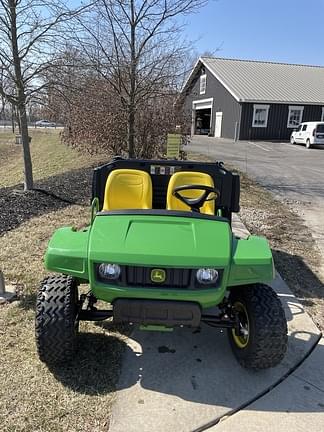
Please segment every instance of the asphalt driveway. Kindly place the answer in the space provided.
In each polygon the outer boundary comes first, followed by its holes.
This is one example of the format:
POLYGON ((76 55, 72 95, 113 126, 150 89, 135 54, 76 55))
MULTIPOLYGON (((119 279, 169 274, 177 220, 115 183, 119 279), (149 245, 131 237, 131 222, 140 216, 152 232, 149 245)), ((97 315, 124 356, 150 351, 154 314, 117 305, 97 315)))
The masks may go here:
POLYGON ((276 196, 288 204, 301 215, 312 232, 324 256, 324 226, 323 222, 324 206, 324 145, 308 149, 301 145, 293 145, 289 143, 239 141, 235 143, 231 140, 220 139, 202 136, 196 136, 191 141, 188 150, 200 153, 215 158, 240 169, 267 189, 272 191, 276 196))

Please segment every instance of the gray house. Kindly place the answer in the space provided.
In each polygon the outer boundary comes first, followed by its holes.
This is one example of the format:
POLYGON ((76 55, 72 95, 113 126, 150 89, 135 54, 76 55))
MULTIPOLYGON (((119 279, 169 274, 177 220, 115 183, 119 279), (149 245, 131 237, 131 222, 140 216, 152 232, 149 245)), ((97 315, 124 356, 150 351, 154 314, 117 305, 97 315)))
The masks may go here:
POLYGON ((198 60, 189 77, 181 93, 183 102, 186 108, 192 117, 191 133, 243 140, 288 140, 293 129, 302 121, 324 121, 324 67, 254 61, 203 57, 198 60))

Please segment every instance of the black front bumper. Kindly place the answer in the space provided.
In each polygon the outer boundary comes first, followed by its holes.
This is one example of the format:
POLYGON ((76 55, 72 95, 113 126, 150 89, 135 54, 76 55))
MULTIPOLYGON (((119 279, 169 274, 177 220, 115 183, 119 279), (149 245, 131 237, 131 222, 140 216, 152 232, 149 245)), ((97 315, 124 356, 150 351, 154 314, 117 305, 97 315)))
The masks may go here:
POLYGON ((138 323, 144 325, 160 325, 173 327, 175 326, 198 327, 201 320, 201 309, 199 304, 193 302, 149 300, 119 299, 113 303, 113 315, 115 323, 138 323))

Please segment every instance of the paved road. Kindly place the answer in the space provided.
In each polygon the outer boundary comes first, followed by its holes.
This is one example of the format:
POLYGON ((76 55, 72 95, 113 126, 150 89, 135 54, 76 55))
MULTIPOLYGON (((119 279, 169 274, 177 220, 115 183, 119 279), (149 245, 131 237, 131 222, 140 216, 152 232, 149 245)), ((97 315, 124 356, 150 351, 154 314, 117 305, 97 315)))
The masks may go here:
POLYGON ((255 179, 266 188, 274 192, 276 196, 290 204, 304 219, 315 237, 324 257, 324 225, 323 221, 324 209, 324 146, 308 149, 301 145, 293 145, 289 143, 255 142, 240 141, 235 143, 232 141, 201 136, 193 138, 187 150, 198 152, 213 157, 217 160, 221 160, 234 166, 247 173, 250 177, 255 179))

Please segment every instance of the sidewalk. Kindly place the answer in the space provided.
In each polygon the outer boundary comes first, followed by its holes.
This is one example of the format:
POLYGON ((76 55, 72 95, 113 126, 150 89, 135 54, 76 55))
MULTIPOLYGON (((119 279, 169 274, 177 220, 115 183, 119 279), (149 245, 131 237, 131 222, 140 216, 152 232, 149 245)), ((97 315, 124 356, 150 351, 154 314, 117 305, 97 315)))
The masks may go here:
MULTIPOLYGON (((318 366, 324 360, 324 352, 322 343, 314 349, 320 337, 319 331, 282 279, 278 275, 273 284, 284 306, 288 323, 289 334, 288 351, 282 363, 275 368, 255 373, 240 367, 230 350, 225 331, 203 325, 200 331, 189 329, 176 329, 171 333, 161 333, 134 331, 128 341, 129 348, 124 356, 116 401, 113 409, 109 432, 163 432, 242 431, 298 431, 307 429, 312 432, 324 431, 324 375, 323 368, 318 366), (295 369, 314 348, 313 354, 299 368, 295 369)), ((232 223, 237 235, 244 237, 247 233, 241 222, 236 218, 232 223)))
POLYGON ((243 410, 229 417, 223 419, 215 426, 206 430, 209 432, 226 432, 230 431, 241 432, 272 432, 276 431, 293 432, 324 432, 324 370, 323 366, 324 354, 324 343, 323 337, 309 357, 286 379, 278 386, 243 410))

